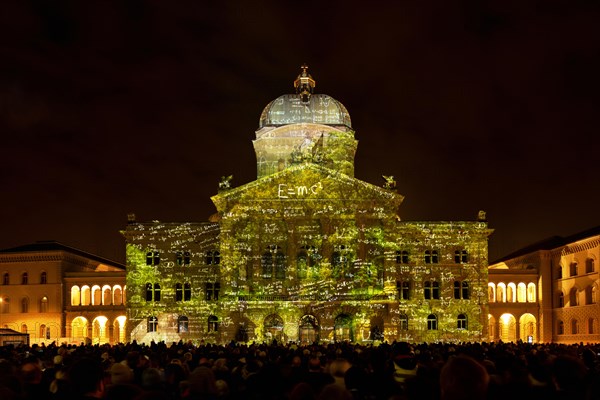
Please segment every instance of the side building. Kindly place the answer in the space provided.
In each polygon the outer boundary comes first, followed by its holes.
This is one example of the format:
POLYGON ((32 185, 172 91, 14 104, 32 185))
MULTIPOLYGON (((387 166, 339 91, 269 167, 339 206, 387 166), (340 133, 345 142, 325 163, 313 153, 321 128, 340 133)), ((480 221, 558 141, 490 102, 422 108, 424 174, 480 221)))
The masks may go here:
POLYGON ((304 67, 294 84, 297 93, 280 96, 265 107, 261 115, 254 145, 257 162, 257 180, 234 188, 231 177, 224 177, 213 200, 217 210, 207 223, 138 222, 132 214, 123 233, 127 242, 128 332, 130 339, 145 342, 153 340, 225 342, 236 341, 289 341, 302 342, 402 340, 415 341, 473 341, 487 338, 488 237, 491 233, 482 211, 473 221, 402 221, 397 213, 404 197, 397 193, 394 178, 387 175, 381 185, 374 185, 354 178, 354 158, 357 145, 349 114, 341 103, 326 95, 314 93, 315 82, 304 67))
POLYGON ((40 241, 32 244, 0 250, 0 271, 2 275, 2 283, 0 287, 0 327, 29 334, 30 344, 52 343, 117 343, 126 341, 125 282, 125 269, 122 265, 65 245, 54 241, 40 241))
POLYGON ((600 342, 599 320, 600 310, 598 295, 600 280, 598 269, 598 260, 600 256, 600 226, 568 237, 554 237, 526 247, 491 264, 489 268, 488 298, 490 311, 489 322, 489 340, 549 342, 561 343, 600 342))

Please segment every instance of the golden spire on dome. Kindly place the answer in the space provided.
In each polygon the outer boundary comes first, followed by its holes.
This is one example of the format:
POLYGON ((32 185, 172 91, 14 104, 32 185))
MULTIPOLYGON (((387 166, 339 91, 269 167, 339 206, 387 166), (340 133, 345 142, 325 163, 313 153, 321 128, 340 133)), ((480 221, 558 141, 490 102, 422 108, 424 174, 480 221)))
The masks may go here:
POLYGON ((296 90, 296 93, 301 95, 302 102, 307 103, 310 99, 310 97, 314 90, 316 83, 312 76, 307 72, 308 66, 304 63, 301 67, 303 71, 299 74, 294 82, 294 86, 296 90))

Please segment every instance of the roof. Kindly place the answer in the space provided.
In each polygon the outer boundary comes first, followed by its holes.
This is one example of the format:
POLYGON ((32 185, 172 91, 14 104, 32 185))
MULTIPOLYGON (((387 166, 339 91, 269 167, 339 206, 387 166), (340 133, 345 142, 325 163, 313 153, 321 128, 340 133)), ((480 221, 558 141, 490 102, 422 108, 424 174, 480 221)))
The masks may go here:
POLYGON ((0 254, 23 253, 41 252, 60 251, 66 252, 93 260, 103 264, 107 264, 125 270, 125 265, 84 251, 79 249, 74 248, 53 240, 47 241, 38 241, 33 243, 0 250, 0 254))
POLYGON ((490 264, 494 264, 502 262, 528 254, 536 251, 545 250, 550 250, 594 236, 600 235, 600 226, 597 226, 565 237, 561 236, 553 236, 535 243, 531 244, 490 263, 490 264))

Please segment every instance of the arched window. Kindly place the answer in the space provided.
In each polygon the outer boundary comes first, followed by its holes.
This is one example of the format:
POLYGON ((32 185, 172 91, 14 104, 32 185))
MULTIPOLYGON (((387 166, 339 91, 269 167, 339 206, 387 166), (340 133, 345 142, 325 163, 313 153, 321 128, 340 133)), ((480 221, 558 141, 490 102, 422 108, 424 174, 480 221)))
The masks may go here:
POLYGON ((570 265, 570 276, 573 277, 578 275, 578 266, 577 262, 572 262, 570 265))
POLYGON ((186 282, 184 285, 184 301, 190 301, 191 299, 191 294, 192 292, 190 283, 186 282))
POLYGON ((352 323, 352 319, 349 315, 345 314, 339 314, 334 321, 334 337, 336 341, 352 341, 353 339, 352 323))
MULTIPOLYGON (((190 253, 189 251, 185 251, 183 252, 179 251, 177 252, 176 253, 176 264, 179 266, 189 266, 191 262, 191 258, 190 253)), ((212 258, 211 261, 212 263, 212 258)))
POLYGON ((3 274, 3 285, 9 285, 10 281, 9 272, 8 274, 7 272, 3 274))
POLYGON ((399 330, 408 330, 408 316, 405 314, 403 313, 399 315, 399 330))
POLYGON ((153 300, 153 287, 152 283, 146 283, 145 288, 145 298, 146 302, 149 302, 153 300))
POLYGON ((157 332, 158 325, 158 321, 157 317, 153 316, 147 318, 147 330, 149 333, 156 332, 157 332))
POLYGON ((527 301, 530 302, 536 302, 536 287, 535 283, 530 282, 527 286, 527 301))
POLYGON ((110 286, 105 286, 103 289, 103 293, 102 304, 105 305, 111 305, 112 303, 112 290, 110 286))
POLYGON ((80 290, 78 286, 74 285, 71 289, 71 305, 73 306, 77 306, 81 305, 81 295, 80 290))
POLYGON ((398 298, 401 300, 410 300, 411 284, 410 280, 404 280, 402 281, 397 281, 396 285, 397 285, 398 298))
POLYGON ((178 301, 182 301, 183 299, 183 286, 181 283, 177 283, 175 286, 175 300, 178 301))
POLYGON ((271 252, 267 251, 262 255, 261 260, 262 274, 263 278, 267 279, 271 279, 273 274, 273 256, 271 252))
POLYGON ((468 329, 467 320, 467 318, 465 314, 459 314, 457 317, 457 329, 461 330, 465 330, 468 329))
POLYGON ((84 306, 89 306, 91 303, 91 291, 89 286, 85 285, 81 288, 81 305, 84 306))
POLYGON ((92 305, 100 305, 102 300, 101 291, 101 290, 100 286, 96 285, 95 284, 92 288, 92 305))
POLYGON ((502 282, 497 284, 496 294, 497 296, 497 301, 500 302, 506 302, 506 285, 502 282))
POLYGON ((596 319, 594 318, 589 318, 588 321, 588 334, 595 334, 596 332, 596 319))
POLYGON ((557 334, 559 335, 563 335, 564 333, 564 324, 562 320, 558 320, 557 323, 557 334))
POLYGON ((21 333, 28 333, 28 326, 26 324, 22 324, 21 327, 21 333))
POLYGON ((557 304, 559 308, 563 308, 565 303, 564 302, 564 294, 562 291, 558 291, 557 296, 557 304))
POLYGON ((22 279, 21 284, 23 285, 27 285, 28 283, 28 273, 26 272, 25 271, 22 275, 22 279))
POLYGON ((506 301, 509 302, 515 302, 516 300, 516 287, 515 283, 511 282, 507 285, 506 290, 506 301))
POLYGON ((28 298, 24 297, 23 297, 21 301, 21 313, 28 313, 29 303, 29 302, 28 298))
POLYGON ((278 250, 275 255, 276 264, 275 265, 275 274, 276 279, 282 280, 286 278, 286 273, 285 256, 283 252, 278 250))
POLYGON ((571 322, 571 334, 578 334, 579 332, 579 326, 578 321, 577 319, 573 319, 571 322))
POLYGON ((595 272, 595 266, 594 259, 590 258, 587 258, 586 261, 586 273, 591 273, 595 272))
POLYGON ((178 319, 177 332, 180 333, 185 333, 189 332, 189 320, 187 316, 179 316, 178 319))
POLYGON ((159 283, 155 283, 154 286, 154 301, 157 302, 161 300, 161 288, 159 283))
POLYGON ((569 306, 571 307, 578 306, 579 304, 578 292, 577 288, 572 288, 569 294, 569 306))
POLYGON ((41 298, 40 303, 40 311, 41 313, 45 313, 48 312, 48 297, 45 296, 41 298))
POLYGON ((585 303, 586 305, 590 305, 595 303, 595 287, 591 285, 588 285, 585 289, 585 303))
POLYGON ((40 284, 46 284, 47 282, 47 274, 44 270, 42 273, 41 271, 40 278, 40 284))
POLYGON ((318 341, 319 330, 319 325, 317 319, 312 315, 305 315, 301 317, 299 324, 299 332, 298 337, 300 342, 306 344, 311 344, 318 341))
POLYGON ((517 302, 526 302, 527 298, 527 289, 525 283, 521 282, 517 285, 517 302))
POLYGON ((218 332, 219 326, 219 322, 218 317, 214 315, 210 315, 208 318, 208 332, 218 332))
POLYGON ((495 293, 495 287, 494 283, 490 282, 488 284, 488 300, 491 304, 491 302, 495 302, 496 298, 495 293))
POLYGON ((438 328, 438 323, 437 316, 433 314, 430 314, 427 318, 427 329, 430 330, 437 330, 438 328))
POLYGON ((113 304, 118 305, 122 305, 123 303, 123 292, 120 286, 117 285, 113 287, 113 304))

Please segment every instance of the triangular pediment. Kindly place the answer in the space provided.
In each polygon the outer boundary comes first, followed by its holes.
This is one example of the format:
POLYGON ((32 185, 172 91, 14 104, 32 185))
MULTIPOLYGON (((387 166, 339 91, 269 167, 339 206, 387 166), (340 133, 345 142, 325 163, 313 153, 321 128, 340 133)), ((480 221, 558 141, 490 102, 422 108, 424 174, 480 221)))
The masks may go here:
POLYGON ((241 186, 224 191, 211 198, 220 213, 227 212, 237 205, 244 203, 263 204, 272 207, 279 208, 283 205, 292 203, 309 207, 334 207, 341 204, 346 208, 350 207, 365 208, 371 211, 376 208, 397 209, 404 197, 393 191, 363 181, 313 163, 304 163, 292 166, 278 173, 273 174, 241 186))

